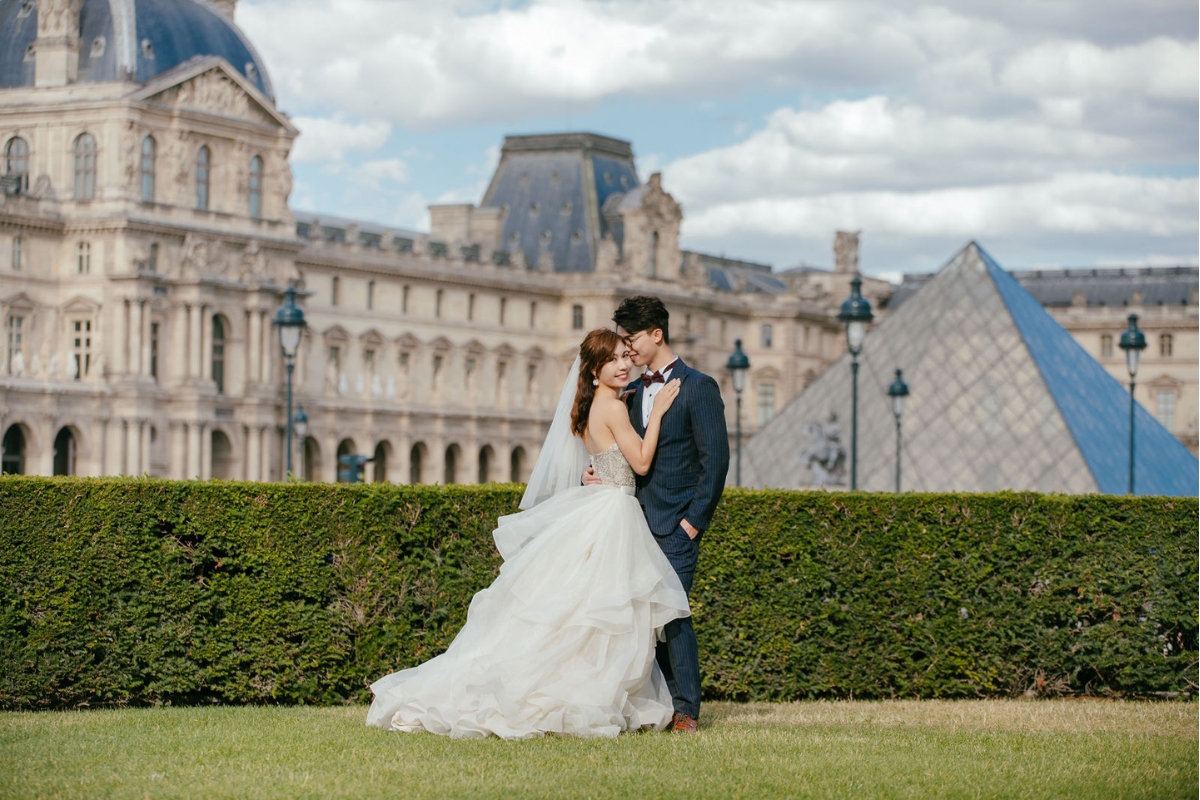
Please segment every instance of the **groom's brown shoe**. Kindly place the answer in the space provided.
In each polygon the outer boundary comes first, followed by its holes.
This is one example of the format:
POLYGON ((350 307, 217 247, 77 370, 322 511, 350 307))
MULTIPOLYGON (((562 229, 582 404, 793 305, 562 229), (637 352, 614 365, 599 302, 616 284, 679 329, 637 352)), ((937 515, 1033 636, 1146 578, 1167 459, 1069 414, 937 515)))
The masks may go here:
POLYGON ((694 733, 698 733, 698 720, 695 719, 681 712, 675 712, 670 729, 675 732, 696 734, 694 733))

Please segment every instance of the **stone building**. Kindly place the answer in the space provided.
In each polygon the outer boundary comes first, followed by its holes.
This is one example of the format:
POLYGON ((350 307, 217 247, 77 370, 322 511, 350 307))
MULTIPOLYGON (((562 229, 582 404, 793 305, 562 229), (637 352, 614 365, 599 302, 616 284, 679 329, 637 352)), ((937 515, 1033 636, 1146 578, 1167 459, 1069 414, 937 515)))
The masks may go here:
MULTIPOLYGON (((374 454, 367 479, 422 483, 523 479, 532 467, 563 377, 583 332, 606 323, 619 300, 635 292, 661 295, 672 312, 672 341, 685 359, 721 379, 732 426, 734 398, 722 365, 739 338, 755 365, 746 393, 745 429, 752 432, 844 350, 835 313, 857 261, 846 238, 838 270, 772 274, 768 267, 679 250, 681 209, 655 176, 639 181, 629 143, 591 134, 508 137, 492 182, 479 205, 434 206, 430 233, 396 230, 322 215, 292 214, 288 157, 298 131, 275 104, 268 70, 233 21, 235 1, 145 4, 131 0, 0 0, 0 316, 5 330, 0 360, 0 430, 4 471, 40 474, 131 475, 278 480, 284 475, 284 373, 272 317, 286 285, 299 287, 309 323, 296 365, 296 396, 311 420, 308 438, 297 444, 295 471, 314 480, 334 480, 339 453, 374 454)), ((891 287, 874 280, 867 287, 878 303, 891 287)))

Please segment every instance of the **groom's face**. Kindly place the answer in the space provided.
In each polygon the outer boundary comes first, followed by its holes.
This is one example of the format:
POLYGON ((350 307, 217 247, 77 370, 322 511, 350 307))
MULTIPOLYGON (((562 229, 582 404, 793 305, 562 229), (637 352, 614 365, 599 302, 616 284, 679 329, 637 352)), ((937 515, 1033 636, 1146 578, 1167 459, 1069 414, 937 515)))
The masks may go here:
POLYGON ((617 330, 618 335, 622 336, 628 348, 629 356, 634 365, 641 367, 645 367, 650 364, 661 346, 662 336, 662 330, 629 332, 618 325, 617 330))

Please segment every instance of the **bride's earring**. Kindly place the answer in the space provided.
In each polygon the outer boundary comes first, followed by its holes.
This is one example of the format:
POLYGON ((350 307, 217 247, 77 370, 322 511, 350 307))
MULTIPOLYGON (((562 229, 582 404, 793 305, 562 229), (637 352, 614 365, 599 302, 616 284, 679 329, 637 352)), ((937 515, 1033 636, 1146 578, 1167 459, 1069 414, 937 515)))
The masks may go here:
POLYGON ((599 385, 599 383, 598 379, 593 379, 592 383, 594 387, 599 385))

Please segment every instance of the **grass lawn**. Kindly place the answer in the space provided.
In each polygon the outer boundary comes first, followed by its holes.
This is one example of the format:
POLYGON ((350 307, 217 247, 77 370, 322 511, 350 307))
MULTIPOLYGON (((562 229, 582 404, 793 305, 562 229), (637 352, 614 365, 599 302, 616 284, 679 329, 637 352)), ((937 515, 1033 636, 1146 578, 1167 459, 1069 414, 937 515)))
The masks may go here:
POLYGON ((700 736, 646 733, 599 741, 550 738, 520 742, 489 740, 456 741, 429 735, 396 734, 364 727, 365 708, 213 707, 0 714, 0 797, 315 797, 779 797, 1162 797, 1198 797, 1198 712, 1196 703, 1142 703, 1083 701, 915 701, 772 704, 706 703, 700 736))

